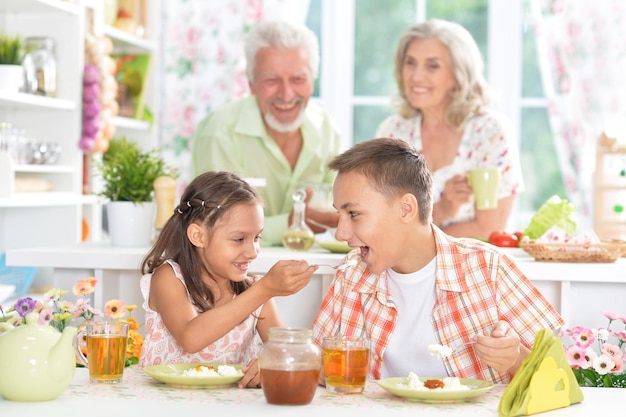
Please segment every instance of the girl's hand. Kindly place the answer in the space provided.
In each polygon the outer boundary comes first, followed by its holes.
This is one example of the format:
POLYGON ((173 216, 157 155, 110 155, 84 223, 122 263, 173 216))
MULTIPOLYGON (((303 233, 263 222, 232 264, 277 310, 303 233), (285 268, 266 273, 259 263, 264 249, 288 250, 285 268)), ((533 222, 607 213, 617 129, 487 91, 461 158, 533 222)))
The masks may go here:
POLYGON ((528 355, 529 351, 520 342, 519 336, 511 326, 506 321, 499 321, 494 327, 490 335, 476 335, 472 339, 475 343, 473 347, 479 358, 489 366, 502 373, 509 371, 514 374, 524 358, 528 355))
POLYGON ((306 286, 309 282, 314 272, 318 269, 318 265, 309 265, 305 260, 281 260, 272 267, 258 283, 262 285, 274 296, 284 296, 294 294, 306 286))
POLYGON ((248 363, 242 370, 245 376, 239 381, 238 388, 260 388, 261 386, 260 374, 257 359, 254 359, 248 363))

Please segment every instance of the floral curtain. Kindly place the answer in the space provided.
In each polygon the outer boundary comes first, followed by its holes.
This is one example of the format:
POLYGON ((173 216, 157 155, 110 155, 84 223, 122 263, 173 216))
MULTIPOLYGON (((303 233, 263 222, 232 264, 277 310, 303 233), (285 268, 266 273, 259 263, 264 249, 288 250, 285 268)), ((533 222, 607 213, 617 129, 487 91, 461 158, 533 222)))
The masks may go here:
POLYGON ((266 17, 304 21, 308 8, 308 1, 274 0, 227 0, 217 1, 195 0, 170 0, 162 2, 161 62, 160 72, 161 88, 160 145, 168 162, 180 168, 181 174, 179 186, 182 190, 191 179, 191 139, 197 125, 212 109, 249 92, 245 71, 245 61, 243 51, 243 38, 254 23, 266 17))
POLYGON ((601 0, 591 1, 569 0, 531 0, 539 58, 545 94, 548 101, 548 110, 559 161, 569 200, 575 204, 583 226, 590 227, 593 202, 592 178, 595 167, 595 155, 597 142, 603 131, 616 120, 623 122, 626 118, 626 97, 624 77, 626 73, 626 3, 622 0, 601 0))

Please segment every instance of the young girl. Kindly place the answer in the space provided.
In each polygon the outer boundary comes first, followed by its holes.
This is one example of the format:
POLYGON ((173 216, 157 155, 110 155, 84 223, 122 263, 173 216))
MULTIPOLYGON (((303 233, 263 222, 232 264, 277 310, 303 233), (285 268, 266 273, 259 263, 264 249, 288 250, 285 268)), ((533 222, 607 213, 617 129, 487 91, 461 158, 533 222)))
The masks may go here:
POLYGON ((263 226, 263 208, 261 199, 252 187, 238 176, 228 172, 205 172, 197 177, 189 184, 181 198, 180 203, 161 231, 157 241, 142 263, 141 287, 146 315, 146 336, 140 360, 140 367, 166 363, 214 362, 246 365, 240 387, 259 387, 260 383, 256 361, 257 345, 257 332, 263 342, 267 340, 269 328, 281 325, 272 297, 289 295, 297 292, 306 285, 317 268, 304 261, 278 261, 263 278, 246 275, 251 261, 257 257, 263 226))

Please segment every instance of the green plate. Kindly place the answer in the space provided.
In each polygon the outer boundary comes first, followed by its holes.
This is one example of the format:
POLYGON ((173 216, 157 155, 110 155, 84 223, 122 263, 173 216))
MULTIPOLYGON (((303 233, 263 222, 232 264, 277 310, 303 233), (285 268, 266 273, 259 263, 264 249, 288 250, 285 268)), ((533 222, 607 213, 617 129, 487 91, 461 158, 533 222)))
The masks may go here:
POLYGON ((352 248, 345 241, 327 240, 316 240, 316 243, 321 247, 334 253, 349 253, 352 248))
MULTIPOLYGON (((146 374, 159 381, 168 384, 193 387, 210 387, 231 385, 237 382, 243 378, 243 374, 231 376, 187 376, 183 375, 184 371, 200 365, 211 366, 216 369, 220 365, 225 365, 222 363, 186 363, 184 364, 168 364, 148 366, 143 369, 146 374)), ((229 365, 240 371, 244 367, 241 365, 229 365)))
MULTIPOLYGON (((479 396, 487 392, 493 387, 493 383, 477 379, 459 378, 461 384, 469 386, 472 389, 457 391, 445 391, 440 389, 423 391, 404 388, 399 387, 398 384, 407 384, 409 378, 405 377, 393 377, 379 380, 377 382, 383 389, 397 396, 405 398, 409 400, 435 403, 442 402, 452 402, 465 400, 479 396)), ((423 381, 430 379, 443 379, 439 377, 419 377, 423 381)))

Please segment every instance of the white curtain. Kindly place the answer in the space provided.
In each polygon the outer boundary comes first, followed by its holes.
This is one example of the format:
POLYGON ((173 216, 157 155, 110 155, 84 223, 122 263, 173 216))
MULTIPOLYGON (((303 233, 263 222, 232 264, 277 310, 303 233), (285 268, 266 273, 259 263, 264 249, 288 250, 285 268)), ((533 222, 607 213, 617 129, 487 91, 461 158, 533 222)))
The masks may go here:
POLYGON ((593 202, 592 180, 595 167, 595 156, 597 141, 610 124, 623 122, 626 118, 626 0, 531 0, 540 65, 552 131, 569 200, 575 204, 583 226, 590 228, 593 202))

